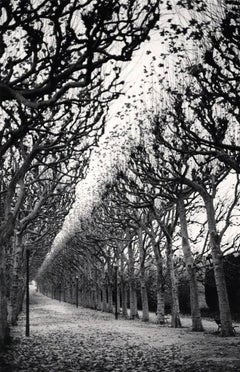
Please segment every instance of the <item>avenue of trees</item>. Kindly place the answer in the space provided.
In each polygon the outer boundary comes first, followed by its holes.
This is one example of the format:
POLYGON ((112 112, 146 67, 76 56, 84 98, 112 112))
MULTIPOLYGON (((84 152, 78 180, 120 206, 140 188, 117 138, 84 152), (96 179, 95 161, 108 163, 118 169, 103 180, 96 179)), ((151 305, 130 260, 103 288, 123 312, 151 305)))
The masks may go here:
MULTIPOLYGON (((81 304, 105 311, 113 311, 112 303, 115 277, 118 269, 119 296, 123 315, 132 319, 138 316, 136 289, 140 289, 143 322, 149 320, 147 280, 152 274, 157 302, 157 322, 165 323, 164 300, 167 291, 171 298, 171 326, 181 327, 178 290, 178 282, 184 275, 189 282, 192 330, 203 331, 199 295, 199 284, 209 267, 213 268, 217 292, 219 317, 221 321, 222 336, 230 336, 234 333, 224 269, 224 256, 230 252, 239 255, 239 154, 239 86, 240 62, 238 45, 240 40, 239 27, 239 5, 233 1, 217 1, 210 4, 206 1, 186 2, 179 1, 178 6, 188 8, 190 16, 188 25, 171 23, 168 30, 161 31, 169 44, 169 51, 160 62, 160 73, 154 66, 155 56, 153 60, 152 69, 146 72, 154 82, 148 92, 151 107, 142 100, 132 97, 121 117, 138 128, 134 145, 124 147, 126 162, 122 165, 115 162, 102 190, 101 200, 97 199, 90 213, 82 218, 80 212, 76 218, 76 228, 72 235, 58 242, 58 248, 54 249, 42 266, 37 277, 39 288, 43 293, 74 302, 76 294, 76 277, 79 284, 78 288, 81 304), (168 68, 168 58, 175 53, 177 57, 171 66, 174 72, 168 68), (135 107, 136 117, 131 114, 135 107), (127 305, 131 309, 128 316, 127 305), (188 45, 193 48, 189 53, 188 45)), ((130 127, 125 142, 130 141, 130 127)))
POLYGON ((119 77, 122 63, 131 59, 134 51, 148 38, 149 33, 159 18, 159 2, 154 0, 138 1, 91 0, 81 1, 20 0, 1 2, 0 23, 0 109, 1 113, 0 134, 0 162, 1 166, 0 193, 0 345, 4 344, 9 335, 9 324, 15 324, 21 307, 25 289, 24 277, 26 268, 26 250, 30 249, 30 261, 33 277, 44 259, 73 201, 75 184, 85 173, 92 146, 96 144, 104 129, 109 103, 119 95, 122 85, 119 77))
POLYGON ((124 316, 133 319, 139 316, 137 292, 141 295, 142 321, 149 321, 149 292, 155 291, 157 322, 164 325, 167 295, 171 306, 171 326, 181 327, 178 285, 183 277, 189 282, 192 325, 194 331, 203 331, 199 295, 199 281, 204 279, 206 270, 212 265, 216 284, 222 335, 233 336, 232 319, 223 265, 224 255, 230 252, 239 253, 239 167, 240 161, 239 84, 240 70, 239 45, 239 5, 232 0, 165 1, 149 0, 47 1, 4 1, 1 12, 0 75, 1 142, 0 147, 1 177, 0 224, 0 346, 8 340, 10 324, 16 324, 25 293, 26 250, 30 251, 31 279, 36 278, 40 292, 59 299, 74 302, 79 298, 81 305, 105 311, 113 311, 113 295, 118 284, 118 303, 124 316), (112 153, 99 150, 99 170, 91 166, 92 148, 98 143, 106 124, 109 105, 121 92, 121 63, 131 59, 134 51, 146 40, 159 19, 159 9, 168 14, 183 12, 184 22, 175 23, 174 16, 154 29, 166 47, 161 57, 154 57, 142 80, 143 91, 147 89, 146 98, 139 91, 139 99, 133 96, 119 115, 121 122, 125 123, 122 131, 109 132, 112 153))

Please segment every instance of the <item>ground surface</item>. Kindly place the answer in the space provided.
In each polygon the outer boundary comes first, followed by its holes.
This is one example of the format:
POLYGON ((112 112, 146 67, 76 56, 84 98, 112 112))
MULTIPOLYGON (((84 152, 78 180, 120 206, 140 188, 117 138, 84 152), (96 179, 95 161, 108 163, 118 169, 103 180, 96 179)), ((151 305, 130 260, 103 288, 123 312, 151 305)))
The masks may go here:
POLYGON ((15 372, 19 371, 32 372, 85 372, 89 371, 94 372, 210 372, 240 372, 240 326, 235 338, 223 338, 216 333, 216 325, 212 322, 207 320, 203 321, 205 333, 192 332, 190 326, 190 319, 182 318, 183 328, 179 329, 154 324, 154 314, 151 314, 151 323, 144 323, 139 320, 132 321, 120 319, 116 321, 113 315, 82 308, 76 308, 72 305, 52 300, 37 293, 33 293, 31 297, 31 322, 30 337, 25 337, 24 320, 24 312, 20 318, 18 326, 12 329, 13 343, 5 353, 0 354, 0 372, 15 372))

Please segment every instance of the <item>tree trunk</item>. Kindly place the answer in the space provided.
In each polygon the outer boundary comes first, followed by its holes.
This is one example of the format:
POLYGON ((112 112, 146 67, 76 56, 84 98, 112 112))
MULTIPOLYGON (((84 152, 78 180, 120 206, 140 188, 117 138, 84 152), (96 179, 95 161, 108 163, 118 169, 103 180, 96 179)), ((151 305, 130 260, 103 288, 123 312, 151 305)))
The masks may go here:
POLYGON ((121 297, 120 292, 120 287, 118 284, 117 297, 117 313, 120 314, 120 301, 121 297))
POLYGON ((128 254, 129 258, 128 262, 129 278, 129 286, 130 306, 130 319, 139 318, 138 312, 137 309, 137 304, 136 297, 137 299, 136 290, 135 276, 134 267, 134 260, 133 251, 131 243, 129 243, 128 246, 128 254))
POLYGON ((97 309, 97 285, 93 280, 93 287, 91 292, 92 294, 92 307, 93 309, 97 309))
POLYGON ((122 305, 121 303, 122 307, 122 315, 124 318, 128 318, 127 303, 127 289, 126 280, 125 282, 123 275, 121 278, 121 293, 122 305))
POLYGON ((74 284, 71 278, 71 304, 74 304, 75 300, 75 291, 74 284))
POLYGON ((164 288, 163 269, 161 253, 159 251, 158 243, 156 242, 154 237, 152 236, 151 235, 152 246, 155 258, 156 266, 156 287, 157 305, 157 309, 156 313, 157 317, 157 324, 164 324, 165 322, 165 309, 164 292, 164 288))
POLYGON ((216 226, 215 213, 213 202, 213 198, 209 196, 203 195, 203 199, 206 207, 210 240, 210 244, 212 256, 214 273, 217 291, 218 297, 220 315, 222 336, 230 336, 234 335, 234 331, 232 325, 232 321, 227 290, 225 277, 223 265, 223 255, 221 251, 220 245, 220 241, 216 226))
POLYGON ((91 292, 89 288, 87 288, 87 293, 86 291, 87 297, 87 306, 85 307, 91 308, 91 292))
POLYGON ((145 279, 141 278, 140 280, 141 284, 141 293, 142 311, 142 321, 146 321, 145 322, 149 321, 149 312, 148 301, 147 290, 146 286, 145 279))
POLYGON ((145 255, 143 243, 142 234, 142 230, 140 227, 138 230, 138 242, 139 246, 140 266, 140 276, 141 292, 142 312, 142 321, 149 321, 149 315, 148 298, 146 285, 145 270, 145 255))
POLYGON ((179 307, 178 290, 178 286, 177 279, 175 273, 174 263, 173 256, 172 247, 172 243, 171 241, 167 241, 167 262, 169 273, 170 280, 171 294, 171 313, 172 311, 171 325, 172 327, 177 328, 181 327, 180 312, 179 307))
POLYGON ((23 276, 19 278, 18 293, 16 295, 16 310, 17 318, 18 316, 22 310, 23 309, 23 305, 25 293, 25 277, 23 276))
POLYGON ((105 283, 102 287, 102 310, 103 312, 107 312, 108 311, 107 296, 107 291, 105 283))
POLYGON ((195 267, 193 258, 190 246, 187 225, 186 212, 184 204, 184 200, 180 197, 178 201, 178 208, 181 228, 182 244, 182 248, 188 277, 190 289, 190 302, 191 306, 192 328, 193 331, 203 331, 200 309, 199 305, 198 286, 195 267))
POLYGON ((101 310, 101 290, 99 286, 97 284, 97 310, 101 310))
POLYGON ((112 283, 109 282, 107 287, 108 299, 108 312, 111 312, 112 314, 113 310, 113 292, 112 283))
POLYGON ((23 256, 24 252, 23 239, 22 235, 18 234, 16 234, 13 249, 13 265, 12 269, 11 280, 10 301, 11 311, 10 315, 11 323, 13 326, 17 324, 17 320, 19 313, 19 301, 20 299, 18 295, 21 290, 20 286, 23 285, 21 278, 24 276, 23 271, 23 256))
POLYGON ((0 347, 4 345, 9 341, 10 337, 10 331, 8 321, 8 314, 7 293, 7 289, 9 284, 7 280, 6 270, 7 264, 7 248, 13 234, 14 224, 15 219, 13 215, 10 215, 7 222, 2 225, 0 231, 0 243, 1 241, 0 248, 0 347))
POLYGON ((97 310, 101 310, 101 286, 100 286, 98 278, 99 278, 100 273, 101 272, 96 269, 98 268, 95 268, 94 273, 94 277, 96 293, 96 308, 97 310))
POLYGON ((124 275, 124 257, 122 253, 121 255, 121 265, 120 269, 121 271, 120 275, 121 279, 120 288, 121 288, 122 310, 122 315, 124 318, 128 318, 127 301, 127 288, 126 281, 124 275))
POLYGON ((162 268, 162 260, 161 262, 157 262, 157 268, 156 279, 157 289, 156 287, 157 295, 157 313, 156 311, 157 317, 157 323, 160 324, 165 324, 165 309, 164 288, 162 268))
POLYGON ((26 286, 24 285, 25 281, 24 279, 26 278, 23 278, 23 282, 22 289, 21 293, 19 295, 20 299, 19 304, 20 308, 19 306, 19 313, 23 311, 23 305, 26 292, 26 286))
POLYGON ((66 284, 65 277, 63 277, 63 301, 66 302, 66 284))
POLYGON ((5 345, 8 341, 9 337, 8 314, 7 308, 7 304, 6 287, 7 289, 5 272, 6 254, 6 250, 3 244, 0 250, 0 348, 5 345))

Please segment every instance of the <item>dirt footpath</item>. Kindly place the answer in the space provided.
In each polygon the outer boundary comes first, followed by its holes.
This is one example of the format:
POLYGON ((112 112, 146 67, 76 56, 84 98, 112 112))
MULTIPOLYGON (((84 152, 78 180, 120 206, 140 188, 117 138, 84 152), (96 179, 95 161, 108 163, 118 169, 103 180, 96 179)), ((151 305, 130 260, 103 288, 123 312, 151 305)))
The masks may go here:
POLYGON ((31 318, 30 337, 25 337, 24 312, 20 318, 18 326, 12 329, 13 343, 5 353, 0 354, 0 372, 15 372, 19 371, 30 372, 88 372, 108 372, 194 372, 240 372, 240 326, 235 338, 223 338, 216 333, 216 325, 210 321, 203 321, 205 332, 192 332, 190 326, 190 318, 182 318, 183 328, 179 329, 154 324, 154 314, 151 314, 151 323, 144 323, 139 320, 132 321, 120 319, 116 321, 113 315, 71 305, 47 298, 38 293, 33 293, 31 297, 31 318))

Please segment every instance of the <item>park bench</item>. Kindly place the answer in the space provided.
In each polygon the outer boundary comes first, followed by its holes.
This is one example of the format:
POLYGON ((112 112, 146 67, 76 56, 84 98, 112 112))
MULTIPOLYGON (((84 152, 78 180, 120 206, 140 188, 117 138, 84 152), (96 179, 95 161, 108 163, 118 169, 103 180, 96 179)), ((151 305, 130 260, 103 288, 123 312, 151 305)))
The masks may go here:
MULTIPOLYGON (((214 320, 218 327, 218 330, 216 331, 221 332, 221 320, 218 318, 214 318, 214 320)), ((238 328, 238 326, 233 326, 233 328, 234 336, 236 333, 236 328, 238 328)))
MULTIPOLYGON (((164 324, 169 325, 170 323, 170 319, 169 315, 164 315, 164 324)), ((156 315, 157 317, 157 312, 155 313, 156 315)))
POLYGON ((169 325, 170 323, 170 317, 168 315, 164 315, 164 321, 166 325, 169 325))

